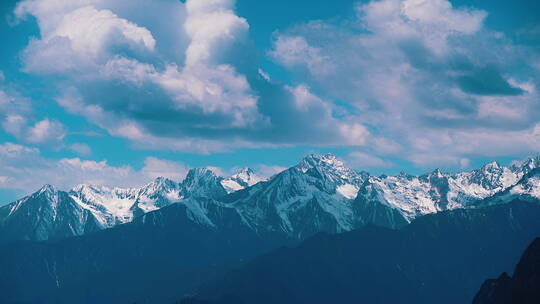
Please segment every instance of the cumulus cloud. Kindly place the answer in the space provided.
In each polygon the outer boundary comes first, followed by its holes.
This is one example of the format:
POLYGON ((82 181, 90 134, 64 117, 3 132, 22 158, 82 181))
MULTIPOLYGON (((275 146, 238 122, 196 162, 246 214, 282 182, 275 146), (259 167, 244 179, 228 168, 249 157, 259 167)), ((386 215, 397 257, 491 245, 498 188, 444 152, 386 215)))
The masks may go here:
POLYGON ((140 186, 159 176, 171 178, 178 181, 184 177, 187 170, 184 164, 177 162, 150 157, 146 159, 142 169, 136 170, 130 166, 113 166, 104 161, 85 160, 80 158, 73 158, 51 159, 43 156, 38 149, 12 143, 2 143, 0 147, 0 188, 14 190, 21 195, 29 193, 38 189, 45 183, 51 184, 65 190, 82 183, 111 186, 129 187, 140 186))
MULTIPOLYGON (((159 14, 136 15, 125 1, 81 0, 62 5, 54 0, 25 0, 18 5, 15 12, 21 22, 29 14, 37 19, 41 35, 31 41, 23 53, 26 72, 53 77, 61 91, 57 102, 73 114, 81 115, 106 130, 112 135, 130 139, 136 147, 151 149, 164 149, 206 153, 246 147, 281 146, 301 144, 324 145, 363 145, 368 131, 361 123, 337 119, 332 102, 319 97, 305 85, 301 84, 291 87, 271 81, 269 76, 260 72, 256 58, 257 51, 249 46, 249 22, 234 12, 234 1, 218 0, 160 1, 163 7, 149 10, 162 12, 164 6, 175 12, 167 26, 152 19, 166 19, 159 14)), ((159 5, 141 1, 134 3, 142 8, 159 5)))
MULTIPOLYGON (((369 127, 365 145, 369 155, 391 155, 406 158, 418 165, 427 166, 439 161, 462 168, 470 156, 529 154, 539 152, 531 136, 536 128, 539 112, 537 87, 540 79, 540 73, 530 66, 522 68, 531 58, 537 58, 536 50, 512 43, 511 39, 484 26, 487 12, 471 8, 454 7, 448 0, 375 0, 356 5, 356 17, 341 23, 318 21, 297 25, 276 34, 273 49, 269 53, 275 62, 289 69, 295 81, 306 83, 326 99, 340 101, 342 118, 369 127)), ((366 154, 359 154, 367 160, 366 154)))
POLYGON ((36 143, 34 144, 43 143, 54 143, 61 142, 65 136, 66 132, 64 126, 60 122, 47 119, 45 119, 35 123, 34 125, 29 127, 26 131, 26 136, 25 140, 31 143, 36 143))
POLYGON ((63 124, 58 121, 47 118, 36 120, 32 109, 32 101, 21 96, 16 92, 5 86, 0 83, 0 123, 5 132, 9 133, 19 140, 28 143, 39 145, 57 146, 62 144, 67 131, 63 124))

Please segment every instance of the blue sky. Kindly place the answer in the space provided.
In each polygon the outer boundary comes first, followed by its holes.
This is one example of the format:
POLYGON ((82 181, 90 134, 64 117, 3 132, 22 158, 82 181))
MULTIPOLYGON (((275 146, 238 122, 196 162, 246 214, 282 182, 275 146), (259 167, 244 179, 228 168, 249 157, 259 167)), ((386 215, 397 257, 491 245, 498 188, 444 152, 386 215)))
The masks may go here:
POLYGON ((403 171, 416 174, 439 168, 449 171, 472 169, 494 159, 504 164, 538 154, 540 147, 539 95, 540 65, 540 7, 539 1, 421 0, 328 1, 172 0, 80 0, 63 3, 51 0, 1 1, 0 33, 2 40, 0 59, 0 202, 7 202, 48 182, 64 189, 81 182, 134 187, 160 175, 180 180, 189 167, 211 166, 223 174, 248 165, 267 176, 295 163, 308 152, 335 153, 356 169, 389 174, 403 171))

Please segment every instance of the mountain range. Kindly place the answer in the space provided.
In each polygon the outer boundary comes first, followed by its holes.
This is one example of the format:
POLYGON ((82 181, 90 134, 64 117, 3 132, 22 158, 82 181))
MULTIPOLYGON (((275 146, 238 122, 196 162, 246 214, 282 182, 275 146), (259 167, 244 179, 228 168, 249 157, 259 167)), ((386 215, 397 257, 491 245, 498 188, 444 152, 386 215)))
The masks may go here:
POLYGON ((39 241, 81 235, 132 221, 135 218, 144 214, 193 197, 220 198, 228 193, 242 189, 262 180, 249 169, 243 169, 233 176, 226 178, 218 177, 210 170, 203 168, 197 168, 189 171, 184 181, 180 183, 161 177, 157 178, 150 183, 139 188, 113 188, 91 185, 79 185, 68 191, 61 191, 50 185, 46 185, 36 192, 28 196, 0 208, 0 241, 6 242, 16 240, 35 240, 39 241))
MULTIPOLYGON (((516 197, 536 199, 540 197, 539 158, 531 158, 518 165, 504 167, 494 162, 476 170, 454 174, 443 174, 439 170, 419 176, 404 174, 393 176, 382 175, 377 176, 347 168, 335 155, 308 155, 298 164, 268 179, 263 179, 247 168, 229 177, 220 177, 207 168, 191 169, 182 183, 161 177, 139 188, 113 188, 91 185, 79 185, 68 191, 61 191, 47 184, 35 193, 0 208, 0 242, 19 240, 50 240, 82 235, 129 222, 146 213, 177 203, 184 203, 202 198, 214 200, 237 210, 245 224, 258 234, 282 234, 294 239, 303 239, 319 232, 337 233, 351 230, 370 224, 392 228, 402 227, 418 217, 442 211, 463 208, 474 208, 487 204, 504 203, 512 200, 516 197)), ((203 215, 208 211, 203 208, 198 216, 205 223, 212 222, 203 215)))
POLYGON ((296 165, 264 180, 248 168, 230 177, 220 177, 207 168, 191 169, 181 183, 161 177, 142 187, 129 189, 81 185, 65 192, 49 185, 28 196, 0 208, 0 303, 206 303, 315 303, 319 300, 345 302, 351 300, 369 303, 455 303, 470 300, 484 279, 510 269, 527 243, 540 234, 540 158, 532 158, 507 168, 493 162, 473 171, 449 174, 436 171, 422 175, 375 176, 346 167, 336 156, 328 155, 307 155, 296 165))

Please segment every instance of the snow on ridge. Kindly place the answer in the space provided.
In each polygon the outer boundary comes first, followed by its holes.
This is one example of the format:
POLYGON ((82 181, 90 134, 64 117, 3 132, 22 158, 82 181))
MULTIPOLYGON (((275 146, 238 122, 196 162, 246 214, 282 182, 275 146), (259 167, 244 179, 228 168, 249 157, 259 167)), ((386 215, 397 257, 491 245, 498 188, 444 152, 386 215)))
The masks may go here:
POLYGON ((372 191, 376 191, 379 202, 399 210, 405 216, 410 219, 426 214, 447 210, 472 207, 479 201, 493 196, 515 185, 520 181, 527 172, 539 166, 540 162, 530 159, 525 161, 520 165, 515 165, 509 168, 502 166, 496 162, 488 163, 479 169, 453 174, 445 174, 437 170, 431 173, 418 176, 402 174, 395 176, 371 176, 364 187, 369 187, 371 191, 365 191, 364 199, 369 200, 367 194, 372 195, 372 191))
MULTIPOLYGON (((459 208, 474 208, 478 201, 505 192, 509 200, 514 195, 526 195, 540 199, 540 178, 533 169, 540 167, 540 158, 529 159, 520 164, 504 167, 494 161, 476 170, 451 174, 443 173, 439 170, 419 176, 403 174, 392 176, 370 176, 347 167, 335 156, 330 154, 320 155, 313 154, 307 156, 296 165, 272 177, 268 182, 260 183, 263 179, 259 177, 249 168, 242 169, 229 177, 219 177, 207 168, 192 169, 181 184, 165 178, 158 178, 142 187, 131 188, 79 185, 67 192, 81 210, 89 211, 103 229, 131 221, 134 217, 178 202, 187 205, 191 220, 209 226, 215 225, 207 213, 207 206, 197 198, 205 197, 217 202, 229 193, 248 188, 242 195, 230 196, 235 199, 226 205, 235 209, 252 229, 272 229, 296 235, 309 231, 346 231, 355 228, 357 217, 362 217, 355 208, 363 202, 376 202, 376 208, 382 206, 402 215, 408 222, 421 215, 459 208)), ((46 185, 32 195, 43 195, 51 204, 53 217, 59 205, 59 191, 52 186, 46 185)), ((7 206, 9 216, 26 202, 22 199, 7 206)), ((82 222, 82 213, 77 213, 82 222)))

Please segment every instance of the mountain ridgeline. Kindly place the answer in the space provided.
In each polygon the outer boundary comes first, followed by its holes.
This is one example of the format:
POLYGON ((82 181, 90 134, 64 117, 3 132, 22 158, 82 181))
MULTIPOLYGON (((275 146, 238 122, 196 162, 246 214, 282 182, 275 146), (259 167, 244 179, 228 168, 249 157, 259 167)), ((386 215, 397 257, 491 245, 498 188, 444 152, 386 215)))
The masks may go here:
POLYGON ((72 236, 77 236, 129 222, 142 215, 177 203, 183 204, 201 198, 216 200, 238 211, 246 225, 258 233, 282 234, 295 239, 303 239, 319 232, 329 232, 334 233, 348 231, 370 224, 391 228, 400 228, 422 215, 461 208, 473 208, 483 205, 509 202, 518 196, 525 200, 529 199, 536 200, 540 195, 538 174, 539 158, 532 158, 519 165, 507 168, 491 162, 480 169, 456 174, 443 174, 439 170, 420 176, 402 174, 395 176, 372 176, 365 172, 357 172, 347 167, 333 155, 309 155, 298 164, 266 180, 257 176, 251 169, 242 169, 238 173, 226 178, 218 176, 208 169, 200 168, 190 170, 185 179, 180 183, 164 178, 159 178, 141 188, 113 188, 90 185, 80 185, 68 191, 58 190, 48 184, 33 194, 0 208, 0 242, 8 242, 16 240, 52 240, 72 236))
POLYGON ((510 269, 528 242, 540 235, 540 157, 507 168, 492 162, 477 170, 453 174, 444 174, 438 170, 424 175, 375 176, 347 168, 335 155, 308 155, 298 164, 267 179, 259 178, 251 169, 243 169, 229 177, 220 177, 207 168, 192 169, 181 183, 161 177, 140 188, 113 188, 82 184, 66 192, 48 185, 33 194, 0 208, 0 303, 163 303, 211 301, 236 303, 236 299, 244 303, 320 303, 331 302, 458 303, 470 301, 484 279, 510 269))

